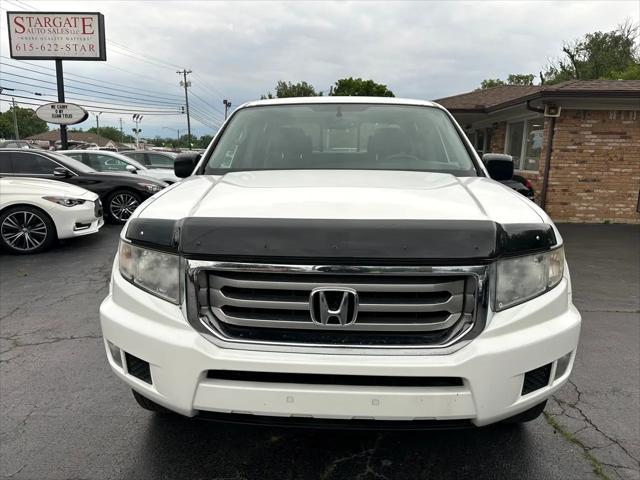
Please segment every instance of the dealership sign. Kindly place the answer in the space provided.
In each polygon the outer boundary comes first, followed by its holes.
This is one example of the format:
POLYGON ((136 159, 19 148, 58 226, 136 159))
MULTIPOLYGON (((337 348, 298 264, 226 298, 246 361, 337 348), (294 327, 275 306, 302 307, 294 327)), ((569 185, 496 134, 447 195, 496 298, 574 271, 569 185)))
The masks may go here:
POLYGON ((87 119, 89 114, 86 110, 76 104, 68 103, 49 103, 36 108, 36 115, 41 119, 49 123, 64 125, 68 125, 80 123, 87 119))
POLYGON ((57 12, 7 12, 9 35, 10 54, 13 59, 49 60, 106 60, 104 17, 101 13, 57 12))

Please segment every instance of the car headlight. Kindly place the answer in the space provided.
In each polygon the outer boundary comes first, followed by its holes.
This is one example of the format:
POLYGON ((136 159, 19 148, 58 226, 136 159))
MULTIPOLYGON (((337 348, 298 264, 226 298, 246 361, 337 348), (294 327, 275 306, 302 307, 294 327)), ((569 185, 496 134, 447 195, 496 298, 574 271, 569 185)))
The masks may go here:
POLYGON ((87 201, 79 198, 74 198, 59 196, 44 196, 43 199, 47 200, 60 205, 68 207, 72 207, 83 204, 87 201))
POLYGON ((178 304, 180 300, 180 265, 179 256, 167 253, 135 246, 121 240, 118 253, 119 267, 121 275, 130 282, 148 292, 165 300, 178 304))
POLYGON ((165 187, 164 186, 156 184, 150 183, 138 183, 139 186, 151 193, 156 193, 163 189, 165 187))
POLYGON ((560 247, 551 251, 537 254, 499 260, 497 264, 497 272, 494 307, 494 311, 500 311, 538 296, 555 287, 563 277, 564 267, 564 248, 560 247))

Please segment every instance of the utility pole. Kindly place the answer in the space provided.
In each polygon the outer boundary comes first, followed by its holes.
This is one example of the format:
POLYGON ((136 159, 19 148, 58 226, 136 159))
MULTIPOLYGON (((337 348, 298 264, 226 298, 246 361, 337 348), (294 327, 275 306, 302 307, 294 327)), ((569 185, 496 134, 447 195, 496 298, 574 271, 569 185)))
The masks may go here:
POLYGON ((139 127, 139 123, 142 121, 143 115, 137 114, 133 114, 133 117, 132 115, 133 120, 136 125, 136 127, 132 129, 133 131, 136 135, 136 150, 139 150, 139 134, 142 130, 139 127))
POLYGON ((226 122, 227 116, 227 112, 229 108, 230 108, 232 104, 230 100, 225 99, 223 100, 224 110, 224 118, 226 122))
POLYGON ((12 111, 13 115, 14 129, 15 139, 19 141, 19 134, 17 118, 17 114, 15 98, 13 96, 12 99, 12 104, 13 106, 12 111))
POLYGON ((121 135, 121 141, 124 142, 123 124, 122 118, 119 118, 120 131, 121 135))
POLYGON ((183 69, 183 70, 175 72, 182 75, 183 79, 179 84, 184 87, 185 97, 186 110, 187 120, 187 128, 188 148, 190 151, 192 140, 191 133, 190 120, 190 116, 188 96, 188 89, 191 85, 191 81, 187 81, 187 74, 193 73, 191 70, 183 69))
MULTIPOLYGON (((58 100, 59 103, 64 103, 65 101, 64 83, 63 72, 63 65, 61 59, 55 59, 56 71, 57 88, 58 100)), ((61 150, 68 150, 68 145, 67 126, 61 123, 60 130, 61 150)))
POLYGON ((99 137, 99 116, 104 112, 96 112, 94 114, 96 118, 96 133, 99 137))

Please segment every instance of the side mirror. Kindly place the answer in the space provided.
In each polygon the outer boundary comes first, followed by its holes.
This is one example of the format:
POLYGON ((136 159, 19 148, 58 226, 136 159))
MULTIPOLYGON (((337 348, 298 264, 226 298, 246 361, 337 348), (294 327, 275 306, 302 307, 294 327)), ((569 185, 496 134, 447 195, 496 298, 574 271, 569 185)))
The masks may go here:
POLYGON ((128 164, 125 168, 129 173, 136 174, 137 172, 137 168, 132 165, 128 164))
POLYGON ((67 178, 70 176, 68 170, 62 167, 58 167, 54 168, 53 173, 54 177, 61 178, 67 178))
POLYGON ((514 170, 512 155, 500 154, 495 154, 489 153, 483 155, 482 160, 486 167, 491 178, 498 181, 509 180, 512 178, 514 170))
POLYGON ((201 153, 184 153, 177 156, 174 163, 174 172, 177 177, 181 178, 185 178, 190 176, 201 157, 201 153))

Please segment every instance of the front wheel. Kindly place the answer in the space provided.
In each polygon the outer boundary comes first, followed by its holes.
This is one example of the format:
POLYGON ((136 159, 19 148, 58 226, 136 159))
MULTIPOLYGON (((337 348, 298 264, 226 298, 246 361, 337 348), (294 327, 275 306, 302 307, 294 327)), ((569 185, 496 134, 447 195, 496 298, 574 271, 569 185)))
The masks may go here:
POLYGON ((26 206, 17 206, 5 210, 0 216, 0 245, 9 252, 15 254, 30 254, 43 252, 51 247, 57 237, 54 223, 44 212, 37 208, 26 206))
POLYGON ((107 213, 108 217, 111 222, 121 224, 125 223, 135 210, 140 204, 141 200, 138 194, 128 190, 119 190, 109 194, 106 204, 107 213))

